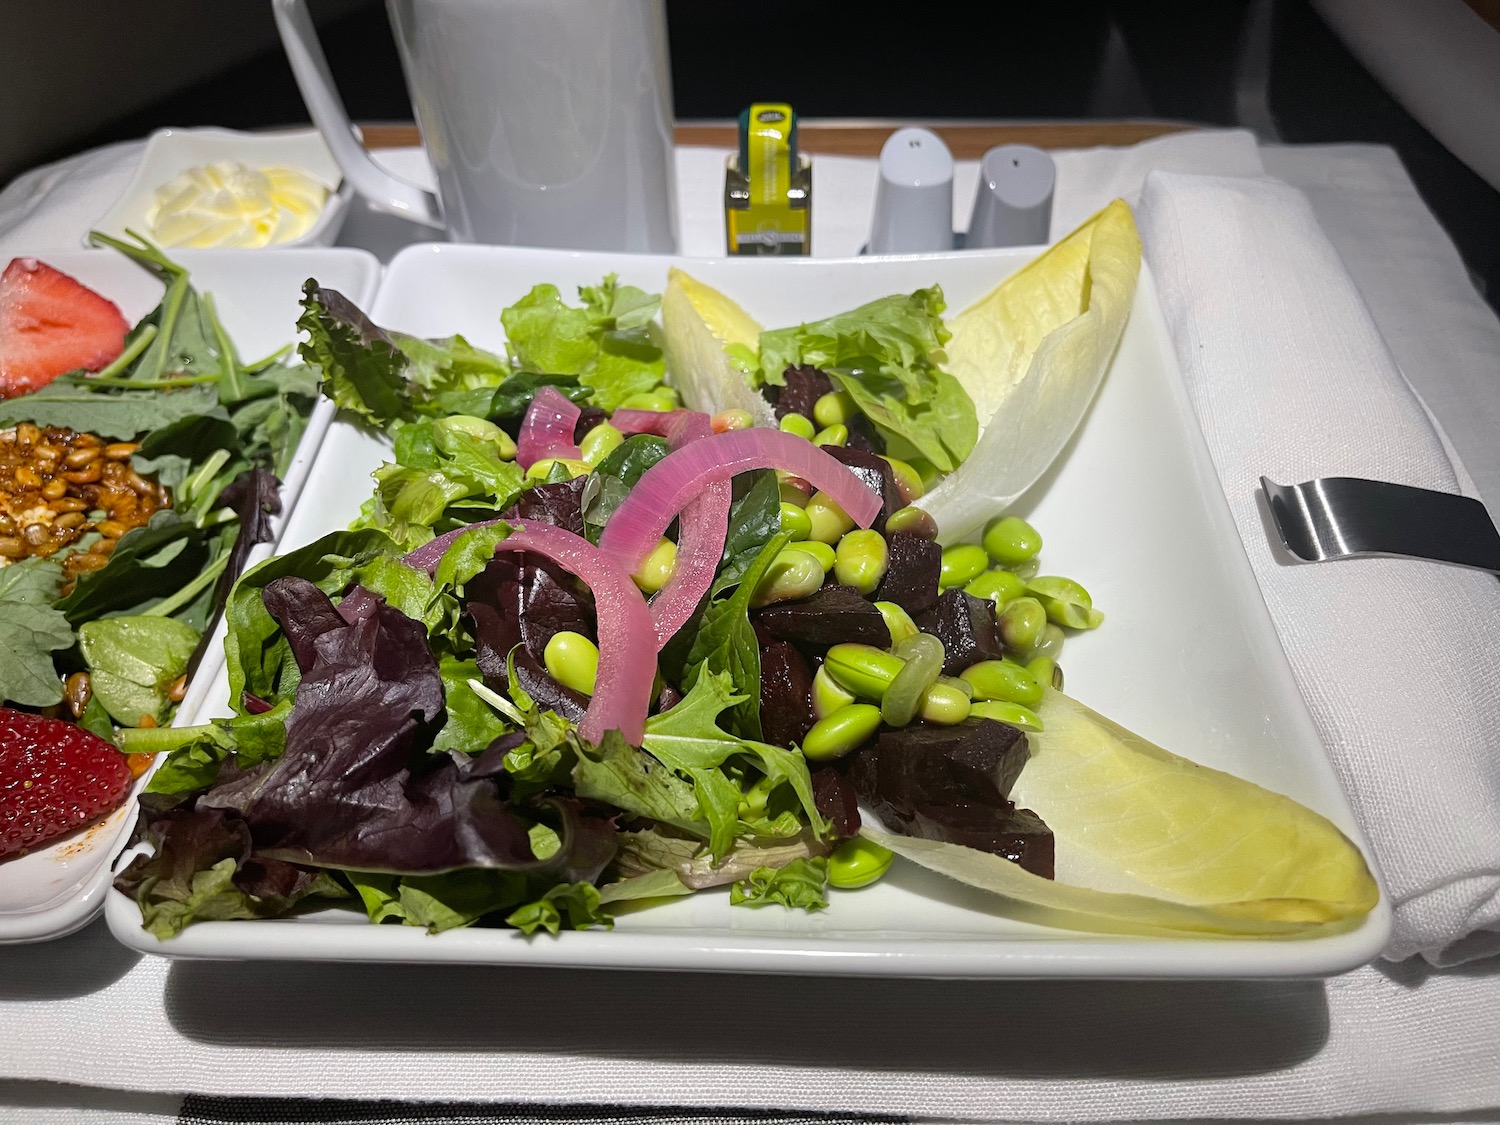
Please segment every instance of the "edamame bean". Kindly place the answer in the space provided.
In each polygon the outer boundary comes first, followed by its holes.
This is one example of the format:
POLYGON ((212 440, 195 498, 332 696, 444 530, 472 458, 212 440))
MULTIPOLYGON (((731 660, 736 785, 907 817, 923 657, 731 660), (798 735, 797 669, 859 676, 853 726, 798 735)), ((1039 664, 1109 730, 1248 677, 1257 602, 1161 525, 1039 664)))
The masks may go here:
POLYGON ((805 551, 789 546, 782 551, 769 567, 751 598, 751 605, 755 607, 807 597, 821 587, 825 574, 817 559, 805 551))
POLYGON ((825 667, 820 666, 814 676, 811 691, 813 712, 816 719, 824 718, 836 711, 857 701, 857 697, 837 683, 828 673, 825 667))
POLYGON ((1011 602, 1000 611, 998 618, 1001 638, 1006 648, 1019 653, 1030 655, 1047 624, 1045 610, 1035 598, 1021 597, 1011 602))
POLYGON ((677 545, 670 539, 662 538, 658 544, 644 559, 632 578, 637 587, 647 594, 653 594, 663 588, 671 578, 675 570, 677 551, 677 545))
POLYGON ((816 558, 825 575, 835 567, 835 550, 827 544, 816 540, 809 539, 795 543, 795 548, 816 558))
POLYGON ((1039 574, 1039 559, 1033 559, 1005 568, 1024 580, 1028 581, 1039 574))
POLYGON ((844 535, 855 528, 855 523, 835 500, 823 491, 818 491, 808 500, 805 510, 812 522, 809 538, 832 545, 836 545, 844 535))
POLYGON ((812 439, 815 445, 822 446, 832 446, 841 447, 847 444, 849 433, 848 428, 841 424, 835 424, 817 431, 812 439))
POLYGON ((1028 522, 1018 516, 1004 516, 989 524, 982 538, 983 548, 995 562, 1008 567, 1029 561, 1039 553, 1042 547, 1042 537, 1028 522))
POLYGON ((960 544, 943 549, 939 581, 940 588, 945 589, 966 584, 984 572, 988 565, 988 558, 983 548, 975 544, 960 544))
POLYGON ((595 692, 599 655, 598 647, 588 638, 576 631, 558 631, 548 640, 544 649, 544 664, 548 673, 563 686, 589 696, 595 692))
POLYGON ((593 468, 624 442, 624 434, 606 421, 595 426, 586 433, 580 445, 581 459, 593 468))
POLYGON ((652 392, 663 401, 669 404, 668 409, 676 409, 681 407, 681 396, 676 388, 663 383, 652 392))
POLYGON ((1042 698, 1043 686, 1024 666, 1008 660, 987 660, 972 665, 961 673, 961 678, 971 685, 975 699, 986 701, 1000 701, 1031 705, 1036 704, 1042 698))
POLYGON ((853 703, 848 705, 817 721, 807 733, 803 741, 802 752, 807 759, 818 762, 836 760, 854 750, 874 734, 881 724, 881 710, 870 704, 853 703))
POLYGON ((954 725, 968 718, 974 705, 963 690, 940 681, 933 684, 922 697, 921 706, 918 713, 924 721, 946 725, 954 725))
POLYGON ((735 408, 731 408, 713 415, 710 421, 712 432, 720 433, 750 428, 755 423, 752 415, 746 410, 735 408))
POLYGON ((585 476, 591 471, 591 466, 582 460, 567 458, 542 458, 532 463, 525 473, 525 480, 545 482, 550 479, 554 469, 559 467, 567 473, 569 478, 585 476))
POLYGON ((895 853, 864 838, 854 838, 841 842, 829 856, 827 866, 829 885, 841 889, 857 889, 871 884, 883 877, 892 865, 895 853))
POLYGON ((780 507, 781 530, 791 534, 793 541, 806 540, 811 531, 811 521, 803 508, 791 503, 781 502, 780 507))
POLYGON ((504 430, 486 419, 468 415, 452 415, 432 422, 435 431, 459 433, 492 444, 498 456, 505 461, 514 459, 516 452, 515 442, 504 430))
POLYGON ((1061 654, 1066 638, 1061 628, 1055 624, 1049 622, 1044 627, 1039 637, 1027 655, 1028 659, 1041 656, 1049 658, 1055 661, 1061 654))
POLYGON ((974 596, 988 599, 994 602, 998 608, 1002 608, 1010 602, 1026 593, 1026 584, 1024 580, 1009 571, 998 569, 991 569, 981 574, 965 585, 965 591, 974 596))
POLYGON ((868 645, 853 643, 843 643, 831 646, 825 657, 823 667, 840 686, 863 698, 879 701, 903 665, 903 661, 891 653, 868 645))
POLYGON ((971 706, 971 717, 993 719, 1014 726, 1026 731, 1039 732, 1043 730, 1042 720, 1035 712, 1019 704, 999 701, 974 702, 971 706))
POLYGON ((898 490, 904 504, 909 505, 926 494, 926 488, 922 477, 913 465, 900 459, 882 455, 892 470, 898 490))
POLYGON ((881 715, 888 725, 900 727, 910 723, 922 705, 924 695, 936 682, 941 673, 944 657, 944 647, 938 638, 929 634, 918 633, 904 639, 895 646, 893 654, 906 661, 886 690, 881 700, 881 715))
POLYGON ((782 431, 794 434, 807 440, 812 441, 816 431, 812 422, 803 415, 796 413, 788 413, 780 419, 779 427, 782 431))
POLYGON ((866 597, 874 592, 884 577, 889 563, 888 544, 880 533, 873 530, 855 530, 847 533, 839 541, 835 551, 834 573, 839 583, 853 587, 866 597))
POLYGON ((873 604, 881 613, 891 637, 891 642, 893 646, 905 639, 916 635, 919 631, 912 619, 905 609, 896 603, 888 601, 878 601, 873 604))
POLYGON ((857 412, 852 397, 843 391, 835 391, 824 394, 817 399, 813 407, 813 420, 820 427, 826 428, 836 425, 847 425, 857 412))
POLYGON ((936 521, 925 511, 916 507, 908 506, 899 509, 888 516, 886 524, 887 533, 900 533, 912 535, 931 541, 937 540, 938 532, 936 521))
POLYGON ((1045 656, 1037 656, 1027 661, 1025 667, 1043 688, 1050 687, 1061 692, 1064 682, 1062 670, 1053 658, 1045 656))
POLYGON ((1082 585, 1071 579, 1053 576, 1040 576, 1026 582, 1026 592, 1041 602, 1050 621, 1058 625, 1076 629, 1093 629, 1103 622, 1104 614, 1093 608, 1091 597, 1082 585))
POLYGON ((667 412, 677 408, 674 399, 663 397, 654 392, 642 392, 631 395, 619 403, 619 408, 624 409, 640 410, 658 412, 667 412))
POLYGON ((781 502, 794 504, 799 507, 805 507, 809 500, 811 493, 811 487, 804 479, 782 471, 777 470, 780 496, 781 502))

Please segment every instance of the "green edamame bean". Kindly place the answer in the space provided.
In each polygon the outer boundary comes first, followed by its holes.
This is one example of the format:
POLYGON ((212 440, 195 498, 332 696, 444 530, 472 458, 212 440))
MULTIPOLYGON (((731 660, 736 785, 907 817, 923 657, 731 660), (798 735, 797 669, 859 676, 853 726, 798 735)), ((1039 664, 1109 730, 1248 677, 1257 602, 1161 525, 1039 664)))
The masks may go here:
POLYGON ((1039 732, 1043 730, 1042 720, 1035 712, 1019 704, 999 701, 974 702, 971 706, 971 717, 993 719, 1014 726, 1026 731, 1039 732))
POLYGON ((975 698, 984 701, 1000 701, 1031 705, 1041 701, 1043 686, 1024 666, 1008 660, 987 660, 972 665, 961 673, 961 678, 970 684, 975 698))
POLYGON ((843 643, 831 647, 826 654, 823 667, 834 680, 846 690, 866 699, 880 700, 903 665, 903 661, 897 656, 872 646, 853 643, 843 643))
POLYGON ((593 468, 624 442, 624 434, 608 422, 603 422, 590 429, 580 444, 581 459, 593 468))
POLYGON ((887 517, 886 530, 888 534, 900 533, 913 535, 929 541, 936 540, 939 530, 935 520, 925 511, 916 507, 909 506, 898 509, 887 517))
POLYGON ((714 414, 710 420, 712 432, 721 433, 750 428, 754 425, 754 419, 748 411, 737 408, 731 408, 714 414))
POLYGON ((667 412, 676 408, 676 403, 672 400, 659 395, 654 392, 642 392, 630 395, 619 403, 619 408, 626 409, 660 412, 667 412))
POLYGON ((860 837, 841 842, 829 856, 827 866, 829 885, 841 889, 857 889, 871 884, 883 877, 892 865, 894 853, 879 845, 860 837))
POLYGON ((975 544, 960 544, 943 549, 939 582, 940 588, 945 589, 963 585, 973 580, 986 570, 989 560, 983 548, 975 544))
POLYGON ((433 429, 439 434, 448 433, 458 433, 493 445, 498 456, 503 460, 513 460, 516 453, 515 441, 504 430, 486 419, 468 415, 452 415, 432 422, 433 429))
POLYGON ((676 409, 681 407, 681 395, 675 387, 665 384, 656 387, 652 393, 664 402, 670 404, 668 409, 676 409))
POLYGON ((1039 572, 1039 560, 1034 558, 1025 562, 1006 567, 1010 572, 1027 581, 1037 576, 1039 572))
POLYGON ((1093 629, 1103 622, 1104 615, 1094 608, 1088 591, 1079 583, 1071 579, 1054 576, 1034 577, 1026 583, 1026 592, 1041 602, 1050 621, 1058 625, 1076 629, 1093 629))
POLYGON ((545 458, 535 461, 526 471, 525 480, 547 482, 551 477, 554 469, 560 468, 567 473, 568 478, 586 476, 591 470, 591 466, 581 459, 561 458, 545 458))
POLYGON ((813 712, 816 719, 824 718, 836 711, 857 701, 857 697, 838 684, 828 673, 825 667, 820 666, 814 676, 811 691, 813 712))
POLYGON ((1026 593, 1026 584, 1024 580, 1009 571, 998 569, 992 569, 984 572, 966 584, 964 590, 973 596, 990 599, 1000 608, 1026 593))
POLYGON ((804 552, 812 556, 817 560, 825 575, 835 567, 835 550, 827 544, 813 539, 803 541, 798 541, 795 545, 796 549, 804 552))
POLYGON ((888 601, 878 601, 873 604, 880 610, 890 635, 893 646, 905 639, 916 635, 919 631, 912 619, 905 609, 896 603, 888 601))
POLYGON ((1025 667, 1043 688, 1050 687, 1061 692, 1064 683, 1062 669, 1053 658, 1045 656, 1037 656, 1027 661, 1025 667))
POLYGON ((983 534, 982 541, 985 550, 996 563, 1007 566, 1011 566, 1029 561, 1039 553, 1042 547, 1041 535, 1028 522, 1018 516, 1004 516, 990 523, 983 534))
POLYGON ((1000 611, 998 618, 1001 638, 1006 648, 1016 652, 1030 655, 1047 624, 1045 610, 1035 598, 1021 597, 1011 602, 1000 611))
POLYGON ((966 681, 959 677, 943 676, 939 676, 938 683, 948 685, 962 692, 967 699, 973 700, 974 694, 972 686, 966 681))
POLYGON ((637 587, 647 594, 654 594, 667 584, 675 570, 677 551, 677 545, 670 539, 662 538, 658 544, 644 559, 632 578, 637 587))
POLYGON ((820 396, 815 402, 813 408, 813 419, 817 426, 825 428, 837 425, 847 425, 856 413, 856 407, 851 396, 842 391, 833 391, 820 396))
POLYGON ((787 546, 771 564, 751 598, 751 605, 755 607, 807 597, 821 587, 825 574, 817 559, 808 553, 795 547, 787 546))
POLYGON ((1046 657, 1055 661, 1060 656, 1067 636, 1058 625, 1049 622, 1044 627, 1039 637, 1027 655, 1028 659, 1036 657, 1046 657))
POLYGON ((855 523, 835 500, 823 491, 817 491, 807 502, 805 510, 812 523, 809 538, 834 546, 847 533, 855 528, 855 523))
POLYGON ((879 708, 870 704, 855 703, 846 706, 817 721, 807 733, 802 744, 803 756, 812 761, 831 761, 842 757, 855 749, 872 736, 881 725, 881 713, 879 708))
POLYGON ((924 495, 927 489, 922 476, 912 464, 897 458, 881 455, 892 469, 898 491, 904 504, 909 505, 924 495))
POLYGON ((924 693, 918 713, 924 721, 946 725, 954 725, 968 718, 974 705, 964 691, 952 685, 940 681, 935 683, 924 693))
POLYGON ((873 530, 855 530, 847 533, 840 539, 835 551, 834 573, 839 583, 853 587, 866 597, 874 592, 884 577, 889 563, 888 544, 880 533, 873 530))
POLYGON ((812 439, 815 445, 822 446, 832 446, 841 447, 847 444, 849 433, 847 426, 840 424, 835 424, 824 428, 817 431, 812 439))
POLYGON ((944 647, 938 637, 919 632, 900 641, 893 652, 906 662, 891 682, 881 699, 881 715, 888 725, 900 727, 910 723, 922 705, 924 697, 937 680, 941 672, 944 659, 944 647))
POLYGON ((588 637, 573 631, 559 631, 548 640, 544 649, 544 664, 549 674, 562 685, 591 697, 595 690, 599 657, 598 648, 588 637))
POLYGON ((805 480, 791 475, 778 470, 780 501, 804 508, 810 499, 811 491, 805 480))
POLYGON ((811 531, 811 521, 803 508, 791 503, 781 502, 780 509, 781 529, 791 534, 793 541, 806 540, 811 531))
POLYGON ((791 433, 810 441, 812 440, 816 432, 815 428, 811 420, 798 413, 788 413, 782 417, 779 423, 779 427, 783 432, 791 433))

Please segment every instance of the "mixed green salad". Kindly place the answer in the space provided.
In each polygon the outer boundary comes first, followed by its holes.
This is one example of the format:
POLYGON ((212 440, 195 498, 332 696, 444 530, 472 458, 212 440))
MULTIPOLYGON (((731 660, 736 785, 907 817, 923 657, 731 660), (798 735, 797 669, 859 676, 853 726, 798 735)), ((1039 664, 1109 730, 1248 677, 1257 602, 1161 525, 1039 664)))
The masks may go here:
MULTIPOLYGON (((726 338, 705 321, 656 329, 657 297, 607 277, 570 303, 546 283, 499 313, 509 342, 503 356, 454 338, 424 341, 376 326, 347 299, 310 281, 305 289, 302 354, 346 416, 391 436, 392 450, 356 523, 247 571, 228 596, 228 677, 234 715, 199 727, 121 732, 126 749, 164 756, 143 794, 138 838, 150 845, 116 879, 163 939, 200 920, 265 918, 334 905, 435 932, 471 925, 510 926, 527 934, 605 926, 625 908, 726 885, 732 904, 815 909, 882 876, 896 855, 1052 912, 1061 925, 1180 934, 1298 935, 1358 923, 1377 895, 1361 854, 1333 825, 1295 802, 1155 747, 1063 695, 1058 660, 1066 635, 1104 620, 1079 582, 1041 573, 1037 530, 992 508, 976 540, 942 547, 930 496, 973 464, 998 419, 976 412, 983 395, 955 381, 943 348, 955 339, 936 286, 748 342, 726 338), (1062 844, 1128 876, 1133 893, 1058 879, 1062 844), (944 483, 898 454, 925 459, 944 483), (763 406, 779 424, 754 425, 763 406)), ((1049 331, 1039 343, 1044 381, 1097 385, 1114 340, 1085 348, 1101 370, 1053 378, 1049 331)), ((1105 332, 1112 318, 1093 316, 1086 273, 1059 330, 1105 332)))

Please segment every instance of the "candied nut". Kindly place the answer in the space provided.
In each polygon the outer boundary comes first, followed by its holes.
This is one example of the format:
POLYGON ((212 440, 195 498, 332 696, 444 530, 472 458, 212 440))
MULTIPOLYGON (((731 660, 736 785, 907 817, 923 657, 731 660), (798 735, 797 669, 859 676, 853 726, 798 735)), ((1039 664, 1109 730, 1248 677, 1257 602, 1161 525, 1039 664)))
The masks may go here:
POLYGON ((90 702, 92 690, 90 678, 88 672, 76 672, 67 677, 64 687, 64 695, 65 701, 75 718, 81 717, 90 702))
POLYGON ((139 449, 138 443, 122 442, 115 442, 106 446, 103 452, 106 458, 117 461, 128 459, 139 449))

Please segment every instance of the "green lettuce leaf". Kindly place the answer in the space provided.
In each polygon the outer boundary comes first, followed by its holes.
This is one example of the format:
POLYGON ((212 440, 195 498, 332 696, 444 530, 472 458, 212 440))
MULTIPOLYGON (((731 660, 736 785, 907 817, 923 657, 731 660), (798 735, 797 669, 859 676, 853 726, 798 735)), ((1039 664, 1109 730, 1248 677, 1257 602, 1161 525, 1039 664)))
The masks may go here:
POLYGON ((597 747, 575 740, 576 761, 572 773, 575 791, 579 797, 607 802, 633 815, 659 821, 705 839, 709 836, 708 823, 700 817, 699 802, 694 786, 651 755, 627 743, 617 730, 607 732, 597 747))
POLYGON ((506 922, 529 936, 542 929, 556 936, 564 928, 580 930, 597 926, 609 929, 613 929, 613 920, 603 908, 599 889, 588 883, 563 883, 551 887, 538 899, 519 908, 507 916, 506 922))
POLYGON ((815 912, 827 908, 827 859, 820 857, 795 859, 780 868, 760 867, 730 887, 730 904, 752 907, 774 904, 815 912))
POLYGON ((74 636, 66 616, 53 606, 63 574, 56 559, 36 557, 0 568, 0 618, 6 625, 0 632, 0 700, 31 707, 46 707, 62 701, 62 683, 53 663, 52 652, 72 646, 74 636))

